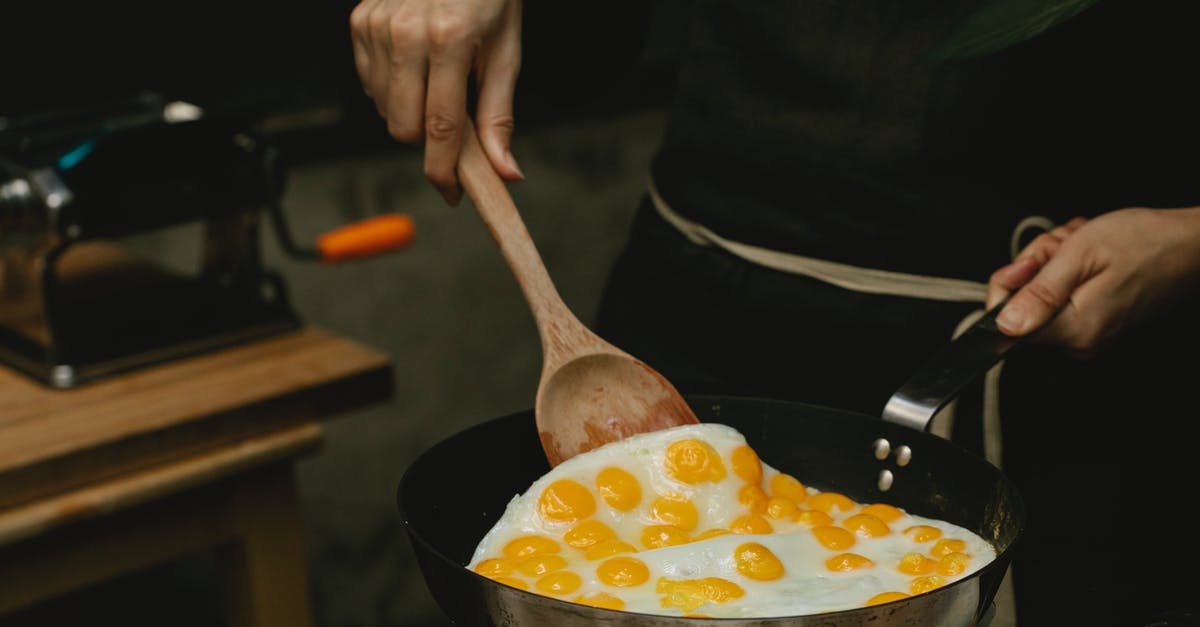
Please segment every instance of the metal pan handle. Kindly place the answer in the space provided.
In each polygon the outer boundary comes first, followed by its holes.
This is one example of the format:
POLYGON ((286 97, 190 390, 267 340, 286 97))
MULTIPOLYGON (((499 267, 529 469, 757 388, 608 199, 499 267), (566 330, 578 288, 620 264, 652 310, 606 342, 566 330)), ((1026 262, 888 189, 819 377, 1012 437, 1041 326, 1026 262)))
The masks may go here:
MULTIPOLYGON (((919 431, 926 431, 935 414, 957 396, 965 386, 984 374, 1018 344, 1021 339, 1004 334, 996 326, 996 316, 1007 303, 1007 299, 986 312, 967 329, 937 352, 890 397, 882 412, 882 419, 919 431)), ((872 446, 875 457, 882 462, 895 452, 895 463, 898 468, 906 466, 914 454, 907 444, 896 445, 882 437, 876 439, 872 446)), ((877 484, 881 491, 888 491, 892 486, 895 478, 891 469, 885 468, 879 472, 877 484)))
POLYGON ((882 412, 882 419, 924 432, 935 414, 958 395, 960 391, 999 361, 1017 344, 1018 338, 1006 335, 997 328, 995 320, 998 313, 1008 301, 1007 299, 983 315, 965 331, 946 345, 929 360, 890 397, 882 412))

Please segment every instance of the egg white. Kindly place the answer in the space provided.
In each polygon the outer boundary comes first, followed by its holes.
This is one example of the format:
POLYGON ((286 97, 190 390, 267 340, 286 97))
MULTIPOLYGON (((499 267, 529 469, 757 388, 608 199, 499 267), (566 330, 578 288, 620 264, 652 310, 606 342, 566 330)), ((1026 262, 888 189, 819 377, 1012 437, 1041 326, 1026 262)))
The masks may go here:
MULTIPOLYGON (((971 558, 969 569, 957 576, 944 578, 948 583, 968 576, 994 559, 996 551, 987 541, 967 529, 943 521, 906 514, 890 524, 891 534, 877 538, 861 538, 847 551, 832 551, 821 545, 805 525, 773 520, 777 533, 757 535, 723 535, 696 542, 647 550, 638 541, 646 525, 663 524, 651 515, 650 506, 657 495, 682 495, 692 501, 700 516, 692 535, 714 528, 727 528, 734 519, 748 512, 738 500, 738 491, 746 484, 734 474, 729 462, 733 449, 746 444, 744 436, 730 426, 714 423, 702 423, 635 435, 621 441, 610 443, 564 461, 511 499, 499 520, 480 541, 467 568, 500 554, 508 541, 529 534, 548 536, 560 544, 569 569, 583 577, 582 587, 563 598, 568 600, 605 591, 624 600, 626 611, 679 616, 685 612, 675 607, 664 608, 655 584, 661 577, 676 580, 718 577, 734 582, 746 592, 742 597, 720 604, 709 603, 695 611, 715 617, 758 617, 793 616, 862 607, 868 598, 885 591, 908 592, 912 576, 899 572, 894 566, 906 553, 927 553, 932 542, 918 544, 900 531, 916 524, 940 528, 943 538, 962 539, 971 558), (640 549, 631 556, 645 563, 651 575, 642 585, 615 589, 597 579, 595 562, 584 559, 583 551, 566 545, 561 536, 576 523, 549 522, 538 514, 537 498, 549 484, 560 479, 572 479, 595 491, 594 476, 608 466, 618 466, 634 475, 642 487, 642 502, 628 513, 612 509, 597 494, 594 518, 612 528, 622 540, 640 549), (689 484, 678 481, 665 471, 665 452, 670 443, 689 438, 706 441, 722 458, 728 475, 721 481, 689 484), (739 573, 733 557, 735 548, 746 542, 756 542, 768 548, 784 564, 785 576, 773 581, 757 581, 739 573), (876 567, 848 572, 832 572, 825 567, 825 559, 842 552, 852 552, 874 561, 876 567)), ((764 490, 778 470, 762 462, 764 490)), ((830 513, 836 524, 856 511, 830 513)))

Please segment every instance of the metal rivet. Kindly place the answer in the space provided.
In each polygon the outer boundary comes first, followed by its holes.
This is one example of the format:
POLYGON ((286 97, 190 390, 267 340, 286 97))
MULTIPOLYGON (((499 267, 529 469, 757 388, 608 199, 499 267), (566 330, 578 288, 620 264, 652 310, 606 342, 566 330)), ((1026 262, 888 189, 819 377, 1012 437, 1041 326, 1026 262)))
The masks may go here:
POLYGON ((896 451, 897 462, 898 466, 903 467, 910 463, 912 456, 912 451, 907 445, 899 446, 896 451))
POLYGON ((891 448, 889 441, 883 438, 879 438, 873 443, 874 450, 874 454, 877 460, 884 460, 890 454, 891 448))
POLYGON ((57 388, 66 388, 72 386, 75 382, 75 372, 72 366, 68 365, 57 365, 50 369, 50 381, 53 386, 57 388))
POLYGON ((894 480, 894 476, 890 470, 885 469, 880 472, 878 482, 878 487, 880 491, 885 492, 891 489, 894 480))

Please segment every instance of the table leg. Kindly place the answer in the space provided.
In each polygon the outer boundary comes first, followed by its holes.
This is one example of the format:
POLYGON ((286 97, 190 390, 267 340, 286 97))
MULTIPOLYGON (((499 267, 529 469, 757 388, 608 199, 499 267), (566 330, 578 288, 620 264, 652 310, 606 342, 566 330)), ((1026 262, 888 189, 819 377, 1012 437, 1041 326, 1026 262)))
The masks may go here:
POLYGON ((288 464, 267 469, 238 484, 231 497, 230 515, 234 517, 233 525, 239 532, 238 540, 220 549, 220 569, 224 576, 227 613, 230 627, 309 627, 313 624, 302 522, 292 466, 288 464))

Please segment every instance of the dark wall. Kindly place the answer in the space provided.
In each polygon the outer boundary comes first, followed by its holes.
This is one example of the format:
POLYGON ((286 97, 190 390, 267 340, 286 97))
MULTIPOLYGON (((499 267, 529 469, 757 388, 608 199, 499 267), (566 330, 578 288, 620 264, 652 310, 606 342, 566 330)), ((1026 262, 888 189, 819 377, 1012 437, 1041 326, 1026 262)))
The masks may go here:
MULTIPOLYGON (((63 3, 6 3, 0 14, 0 50, 5 60, 5 86, 0 92, 0 117, 124 98, 140 90, 152 90, 215 110, 234 110, 264 117, 313 109, 338 111, 337 132, 327 134, 352 147, 386 145, 389 141, 380 120, 359 86, 350 49, 348 16, 355 3, 347 0, 261 0, 250 2, 227 0, 182 4, 129 0, 99 2, 73 0, 63 3)), ((662 76, 661 57, 646 56, 655 2, 574 3, 526 0, 523 36, 524 53, 516 106, 518 122, 522 126, 661 100, 669 86, 662 76)))

